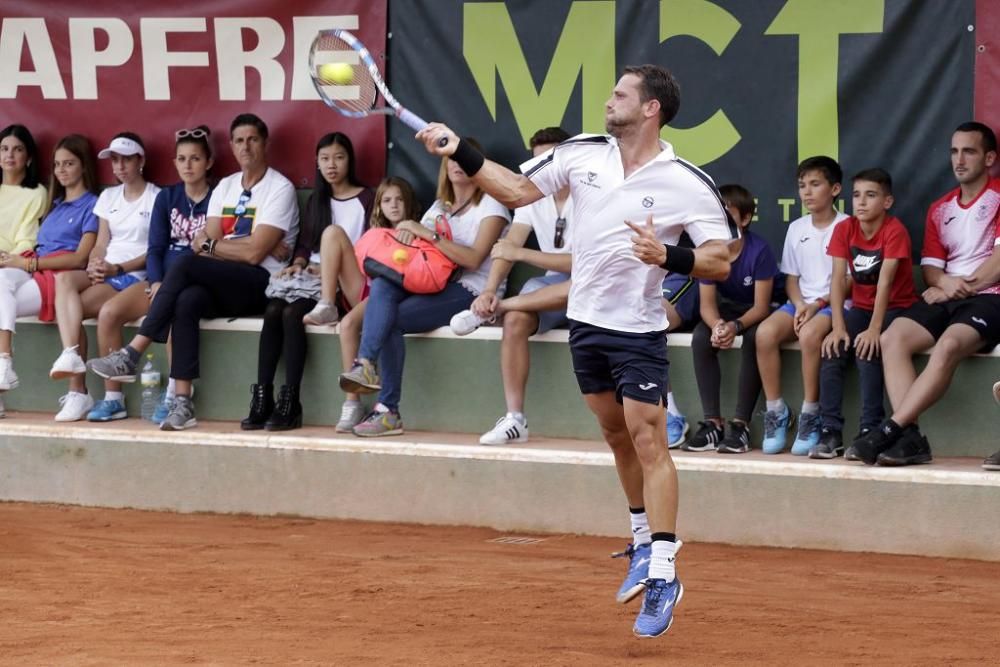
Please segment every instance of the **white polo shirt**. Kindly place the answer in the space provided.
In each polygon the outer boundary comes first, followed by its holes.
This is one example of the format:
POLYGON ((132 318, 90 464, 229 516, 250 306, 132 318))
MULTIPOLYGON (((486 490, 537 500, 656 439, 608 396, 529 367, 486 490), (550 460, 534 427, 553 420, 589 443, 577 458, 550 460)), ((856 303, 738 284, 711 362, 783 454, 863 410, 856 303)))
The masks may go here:
MULTIPOLYGON (((571 253, 572 246, 571 241, 576 224, 576 216, 573 203, 573 197, 569 196, 564 204, 561 216, 557 211, 556 204, 554 196, 548 196, 528 205, 514 210, 513 224, 521 224, 529 226, 534 230, 541 253, 571 253), (563 245, 559 248, 555 247, 556 222, 560 217, 565 221, 562 237, 563 245)), ((547 276, 558 272, 549 270, 547 276)))
POLYGON ((644 226, 647 215, 652 215, 657 239, 666 244, 676 244, 682 232, 686 231, 696 246, 712 240, 732 240, 740 236, 735 224, 731 224, 711 178, 692 165, 677 158, 670 144, 660 140, 661 154, 626 177, 616 139, 610 136, 581 134, 522 164, 521 171, 547 196, 569 184, 574 202, 573 278, 567 314, 570 319, 621 332, 640 333, 667 330, 667 318, 661 303, 661 284, 666 272, 660 267, 643 264, 632 252, 632 230, 624 224, 625 219, 644 226))

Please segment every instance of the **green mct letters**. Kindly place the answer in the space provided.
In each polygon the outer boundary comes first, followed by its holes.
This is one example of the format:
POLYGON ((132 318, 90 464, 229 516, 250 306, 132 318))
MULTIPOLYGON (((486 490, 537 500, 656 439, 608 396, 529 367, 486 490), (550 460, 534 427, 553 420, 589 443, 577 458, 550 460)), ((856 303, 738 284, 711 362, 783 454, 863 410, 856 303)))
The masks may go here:
POLYGON ((537 91, 506 6, 502 3, 466 3, 464 9, 463 53, 492 116, 496 118, 496 74, 502 81, 526 148, 530 137, 538 128, 561 125, 576 82, 582 75, 582 123, 584 132, 604 132, 604 104, 616 79, 615 58, 615 7, 612 1, 575 2, 571 7, 540 91, 537 91))
MULTIPOLYGON (((561 124, 577 81, 582 78, 581 112, 583 132, 604 132, 604 105, 619 73, 615 59, 615 1, 575 1, 570 8, 541 87, 537 89, 505 3, 465 3, 464 8, 463 54, 492 116, 496 118, 497 77, 502 81, 524 144, 537 128, 561 124)), ((765 35, 798 35, 798 105, 797 122, 799 159, 820 153, 839 158, 838 95, 839 38, 841 34, 880 33, 884 25, 884 0, 787 0, 767 29, 765 35)), ((659 43, 680 36, 696 37, 721 56, 742 26, 732 14, 710 0, 659 0, 659 43)), ((739 143, 741 136, 721 107, 705 120, 690 128, 665 127, 663 137, 675 145, 677 152, 699 165, 719 159, 739 143)), ((765 71, 769 64, 762 62, 758 65, 765 71)))

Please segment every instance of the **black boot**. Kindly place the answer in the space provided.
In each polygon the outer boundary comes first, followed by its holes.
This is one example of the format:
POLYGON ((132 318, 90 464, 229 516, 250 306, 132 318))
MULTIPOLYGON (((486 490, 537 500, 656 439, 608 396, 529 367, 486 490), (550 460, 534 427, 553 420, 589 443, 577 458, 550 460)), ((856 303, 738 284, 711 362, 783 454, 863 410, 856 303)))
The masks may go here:
POLYGON ((259 430, 264 428, 266 423, 274 410, 275 406, 273 395, 273 385, 269 384, 255 384, 251 386, 252 396, 249 415, 241 421, 241 430, 259 430))
POLYGON ((274 410, 267 422, 265 428, 269 431, 282 431, 300 428, 302 424, 302 408, 299 398, 299 386, 282 385, 279 390, 278 397, 274 410))

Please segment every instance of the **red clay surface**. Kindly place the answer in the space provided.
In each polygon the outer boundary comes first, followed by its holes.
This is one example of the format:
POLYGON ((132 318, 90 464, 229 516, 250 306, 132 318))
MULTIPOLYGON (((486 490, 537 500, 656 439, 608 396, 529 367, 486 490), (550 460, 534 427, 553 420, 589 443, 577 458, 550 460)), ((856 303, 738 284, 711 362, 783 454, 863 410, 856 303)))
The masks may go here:
POLYGON ((21 504, 0 504, 0 665, 192 665, 205 664, 464 665, 765 664, 932 665, 995 663, 1000 632, 1000 564, 944 559, 686 544, 677 562, 687 591, 670 632, 657 640, 636 640, 629 631, 638 603, 620 607, 613 600, 625 563, 606 557, 623 543, 609 539, 559 535, 530 545, 491 542, 502 535, 492 530, 241 516, 190 515, 21 504))

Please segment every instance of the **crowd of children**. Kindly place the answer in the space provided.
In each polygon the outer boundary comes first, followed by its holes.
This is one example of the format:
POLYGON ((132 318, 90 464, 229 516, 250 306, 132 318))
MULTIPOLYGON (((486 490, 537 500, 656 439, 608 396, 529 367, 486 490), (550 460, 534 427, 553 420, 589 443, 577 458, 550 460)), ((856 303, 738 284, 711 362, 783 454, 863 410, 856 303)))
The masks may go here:
MULTIPOLYGON (((287 430, 303 424, 299 388, 306 365, 306 325, 340 325, 345 398, 336 431, 371 437, 403 433, 399 409, 406 334, 445 325, 463 336, 486 322, 503 323, 500 368, 507 410, 480 439, 487 446, 525 442, 529 436, 524 397, 530 364, 528 337, 567 324, 565 306, 571 283, 570 253, 576 212, 568 193, 558 193, 513 213, 476 188, 451 159, 441 160, 437 199, 422 218, 410 184, 390 176, 375 191, 358 181, 352 143, 342 132, 326 135, 317 142, 314 190, 300 217, 293 185, 267 164, 268 127, 253 114, 241 114, 230 126, 229 143, 241 170, 212 186, 213 149, 207 126, 176 132, 174 163, 181 182, 162 189, 144 179, 145 148, 142 138, 131 132, 118 133, 96 157, 110 160, 119 184, 99 192, 93 151, 87 138, 71 134, 56 144, 48 190, 39 180, 40 155, 27 127, 12 124, 0 133, 0 392, 18 388, 12 345, 16 317, 30 315, 58 323, 63 348, 49 375, 70 380, 56 420, 110 421, 127 417, 121 382, 134 381, 140 356, 151 342, 170 342, 171 380, 155 419, 166 430, 195 426, 192 381, 198 377, 198 321, 201 317, 263 316, 257 377, 243 429, 287 430), (457 267, 456 278, 434 294, 415 294, 386 278, 365 276, 354 248, 366 230, 394 227, 401 242, 431 242, 457 267), (548 271, 527 283, 518 295, 504 298, 505 278, 518 260, 548 271), (97 317, 101 356, 86 363, 87 340, 82 320, 97 317), (83 375, 88 368, 105 379, 105 397, 97 403, 88 395, 83 375), (146 315, 137 338, 122 346, 122 324, 146 315), (275 400, 274 376, 283 356, 286 376, 275 400), (378 402, 366 409, 361 395, 378 392, 378 402), (524 246, 533 232, 538 251, 524 246)), ((742 235, 730 245, 731 272, 725 281, 709 281, 668 274, 662 288, 671 331, 692 331, 693 362, 703 416, 693 434, 669 393, 667 423, 669 446, 697 452, 744 453, 757 446, 768 455, 785 451, 817 459, 846 458, 884 466, 930 462, 931 447, 918 428, 917 417, 942 396, 960 359, 1000 342, 1000 260, 994 260, 1000 213, 1000 181, 989 176, 997 155, 996 137, 989 127, 972 121, 959 126, 952 135, 951 160, 958 186, 933 204, 927 216, 921 262, 925 291, 916 293, 910 233, 892 213, 892 176, 881 168, 864 168, 846 184, 837 161, 820 155, 798 165, 798 191, 807 214, 789 224, 779 264, 769 244, 750 228, 756 209, 753 195, 739 184, 721 186, 718 193, 742 235), (803 402, 797 411, 784 401, 781 383, 781 345, 799 341, 803 402), (741 356, 734 414, 722 414, 719 352, 738 344, 741 356), (855 436, 845 441, 845 370, 857 367, 862 412, 855 436), (749 430, 763 390, 763 440, 753 444, 749 430), (911 357, 934 346, 927 368, 917 375, 911 357), (851 203, 851 217, 837 207, 845 184, 851 203), (886 419, 885 391, 893 408, 886 419)), ((560 128, 544 128, 530 140, 536 157, 569 137, 560 128)), ((1000 451, 987 459, 984 468, 1000 470, 1000 451)))

